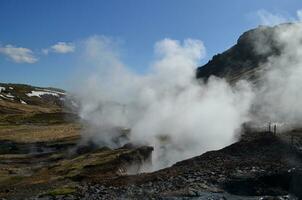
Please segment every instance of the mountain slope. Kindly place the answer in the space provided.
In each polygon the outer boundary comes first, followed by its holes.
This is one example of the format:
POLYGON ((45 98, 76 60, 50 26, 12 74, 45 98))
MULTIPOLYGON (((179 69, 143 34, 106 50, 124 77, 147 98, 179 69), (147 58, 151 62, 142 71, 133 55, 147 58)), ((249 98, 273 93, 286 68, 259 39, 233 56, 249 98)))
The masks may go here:
POLYGON ((215 55, 208 63, 202 66, 197 69, 197 78, 202 78, 206 80, 212 75, 223 78, 231 82, 235 82, 240 79, 244 79, 252 81, 256 81, 259 76, 259 71, 263 70, 261 65, 264 63, 272 56, 280 54, 282 47, 279 43, 275 40, 274 33, 285 26, 289 27, 293 25, 289 23, 272 27, 266 26, 260 26, 257 28, 248 31, 242 34, 235 45, 226 51, 220 54, 215 55), (257 46, 261 43, 261 47, 257 46))
POLYGON ((79 125, 75 123, 77 119, 77 115, 70 109, 66 109, 64 105, 66 103, 71 103, 67 100, 65 91, 59 89, 49 88, 44 88, 20 84, 10 84, 0 83, 0 140, 9 140, 17 142, 47 141, 51 139, 57 139, 70 136, 78 136, 79 125))
POLYGON ((21 84, 10 84, 0 83, 0 124, 5 124, 9 123, 16 124, 35 123, 33 122, 40 123, 47 122, 47 120, 51 120, 54 122, 65 122, 68 117, 76 117, 72 110, 74 109, 75 102, 71 101, 67 96, 65 91, 60 89, 52 88, 44 88, 21 84))
POLYGON ((53 88, 44 88, 21 84, 10 84, 0 83, 0 102, 11 103, 20 103, 26 105, 32 105, 44 107, 62 108, 63 104, 64 98, 66 95, 64 90, 53 88))

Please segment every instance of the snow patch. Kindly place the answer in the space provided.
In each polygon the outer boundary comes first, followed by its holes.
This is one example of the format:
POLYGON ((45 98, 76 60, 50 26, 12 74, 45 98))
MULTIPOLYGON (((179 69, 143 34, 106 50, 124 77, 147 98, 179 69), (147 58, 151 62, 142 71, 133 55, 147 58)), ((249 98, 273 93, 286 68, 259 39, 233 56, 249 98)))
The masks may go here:
POLYGON ((20 99, 21 104, 28 104, 26 102, 20 99))
POLYGON ((37 97, 41 98, 42 95, 50 95, 57 96, 58 98, 59 94, 57 92, 51 91, 31 91, 31 93, 27 93, 26 95, 30 97, 36 96, 37 97))
POLYGON ((65 92, 56 91, 47 89, 43 89, 43 91, 54 93, 62 95, 65 95, 65 92))
POLYGON ((3 89, 4 92, 5 88, 6 87, 1 87, 0 85, 0 91, 1 93, 3 89))
POLYGON ((10 98, 14 98, 14 96, 9 93, 10 94, 6 94, 6 97, 10 98))
POLYGON ((5 95, 0 94, 0 97, 5 98, 3 99, 13 100, 14 96, 10 95, 11 94, 5 95))
POLYGON ((9 87, 10 91, 11 90, 15 89, 13 87, 9 87))

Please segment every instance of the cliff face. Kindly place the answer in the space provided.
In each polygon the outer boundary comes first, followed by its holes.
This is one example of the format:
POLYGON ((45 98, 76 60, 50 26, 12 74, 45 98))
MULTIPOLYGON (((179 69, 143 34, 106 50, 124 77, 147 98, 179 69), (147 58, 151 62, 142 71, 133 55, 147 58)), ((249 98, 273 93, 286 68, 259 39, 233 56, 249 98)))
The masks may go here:
POLYGON ((235 45, 226 51, 220 54, 215 55, 208 63, 202 66, 197 69, 197 78, 202 78, 206 80, 212 75, 219 77, 223 77, 231 82, 235 82, 240 79, 245 79, 255 81, 259 75, 258 72, 262 69, 261 64, 266 62, 269 57, 280 54, 282 49, 282 45, 277 42, 274 35, 277 30, 286 26, 290 26, 293 24, 283 24, 278 26, 273 27, 263 26, 250 30, 242 34, 235 45))

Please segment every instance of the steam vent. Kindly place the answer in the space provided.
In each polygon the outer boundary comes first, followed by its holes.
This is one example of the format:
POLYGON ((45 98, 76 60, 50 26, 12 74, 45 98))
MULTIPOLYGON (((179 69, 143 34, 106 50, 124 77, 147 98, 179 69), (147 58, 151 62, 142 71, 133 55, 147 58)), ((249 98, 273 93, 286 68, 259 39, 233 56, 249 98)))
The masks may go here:
POLYGON ((274 0, 244 2, 232 1, 177 1, 173 0, 135 1, 58 1, 27 1, 1 0, 0 5, 0 59, 0 200, 184 200, 302 200, 302 12, 302 3, 297 0, 278 1, 274 0))

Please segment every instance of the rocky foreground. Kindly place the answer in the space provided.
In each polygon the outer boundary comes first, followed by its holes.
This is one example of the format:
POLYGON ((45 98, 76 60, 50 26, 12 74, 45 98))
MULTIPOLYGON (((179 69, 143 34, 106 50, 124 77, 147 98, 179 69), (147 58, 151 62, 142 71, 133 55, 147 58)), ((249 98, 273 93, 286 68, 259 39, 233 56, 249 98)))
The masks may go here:
POLYGON ((69 196, 70 198, 89 199, 181 199, 185 198, 204 199, 298 199, 302 198, 302 155, 300 151, 280 138, 269 133, 264 133, 251 140, 242 140, 221 150, 208 152, 200 156, 177 163, 169 168, 152 173, 142 174, 130 176, 120 176, 94 182, 86 183, 81 184, 73 195, 69 196))
POLYGON ((287 141, 285 136, 276 136, 268 132, 263 132, 252 138, 242 140, 218 151, 211 151, 199 156, 177 163, 169 168, 151 173, 145 173, 134 175, 127 175, 127 170, 135 162, 138 172, 140 164, 148 161, 152 148, 145 147, 135 148, 130 146, 115 150, 101 149, 84 152, 80 155, 60 161, 55 165, 48 167, 48 173, 52 174, 54 180, 49 180, 48 184, 37 183, 27 188, 23 185, 16 186, 15 194, 8 199, 21 199, 26 196, 30 199, 302 199, 302 156, 301 151, 287 141), (55 180, 58 172, 53 169, 62 170, 61 179, 55 180), (20 193, 25 188, 37 194, 32 196, 26 192, 20 193), (73 162, 63 167, 60 162, 73 162), (106 154, 117 155, 114 160, 106 154), (77 166, 84 164, 84 167, 77 166), (90 158, 94 158, 93 163, 90 158))
MULTIPOLYGON (((247 140, 243 139, 236 143, 218 151, 211 151, 199 156, 177 163, 169 168, 151 173, 145 173, 134 175, 127 175, 129 168, 139 171, 142 164, 149 163, 152 151, 152 147, 134 147, 130 145, 114 150, 107 148, 92 148, 85 146, 79 147, 70 153, 70 146, 66 149, 57 145, 52 147, 57 149, 48 153, 44 152, 29 154, 25 158, 23 154, 1 154, 1 171, 7 170, 7 180, 2 179, 0 191, 3 199, 184 199, 188 198, 198 199, 302 199, 301 187, 302 183, 302 155, 299 149, 294 146, 282 136, 276 136, 271 133, 263 132, 254 137, 247 140)), ((16 151, 19 146, 15 146, 16 151)))

